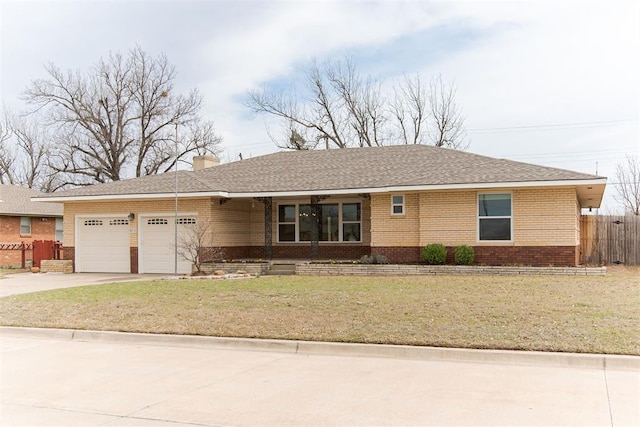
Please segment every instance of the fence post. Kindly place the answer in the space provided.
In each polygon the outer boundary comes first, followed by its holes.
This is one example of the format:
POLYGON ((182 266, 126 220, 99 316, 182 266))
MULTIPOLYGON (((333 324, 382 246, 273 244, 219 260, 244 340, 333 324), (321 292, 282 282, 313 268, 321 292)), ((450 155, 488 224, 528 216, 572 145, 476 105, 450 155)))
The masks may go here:
POLYGON ((26 254, 25 243, 23 240, 21 243, 21 267, 22 269, 26 268, 26 254))

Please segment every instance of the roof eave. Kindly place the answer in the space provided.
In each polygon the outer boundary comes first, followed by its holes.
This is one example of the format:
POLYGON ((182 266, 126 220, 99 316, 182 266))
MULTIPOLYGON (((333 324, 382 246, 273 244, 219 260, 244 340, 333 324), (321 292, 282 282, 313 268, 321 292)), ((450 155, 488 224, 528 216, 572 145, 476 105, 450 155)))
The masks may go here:
MULTIPOLYGON (((236 192, 218 191, 178 193, 179 198, 215 197, 222 198, 282 197, 292 197, 322 195, 342 195, 366 193, 378 193, 403 192, 456 190, 473 189, 487 189, 543 187, 576 186, 575 187, 601 186, 603 193, 607 178, 597 178, 595 179, 540 181, 504 182, 484 183, 437 184, 429 185, 407 185, 376 187, 334 189, 280 191, 236 192)), ((156 193, 93 195, 47 197, 34 197, 30 199, 35 202, 62 202, 85 201, 116 200, 147 199, 169 199, 177 197, 175 192, 168 193, 156 193)))

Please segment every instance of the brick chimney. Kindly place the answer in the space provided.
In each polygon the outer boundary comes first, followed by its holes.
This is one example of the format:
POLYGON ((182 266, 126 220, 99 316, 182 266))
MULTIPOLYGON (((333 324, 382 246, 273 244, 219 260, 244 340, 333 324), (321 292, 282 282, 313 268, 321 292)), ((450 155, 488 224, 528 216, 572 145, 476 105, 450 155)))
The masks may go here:
POLYGON ((219 165, 221 161, 217 157, 209 155, 202 156, 193 156, 193 171, 197 171, 200 170, 219 165))

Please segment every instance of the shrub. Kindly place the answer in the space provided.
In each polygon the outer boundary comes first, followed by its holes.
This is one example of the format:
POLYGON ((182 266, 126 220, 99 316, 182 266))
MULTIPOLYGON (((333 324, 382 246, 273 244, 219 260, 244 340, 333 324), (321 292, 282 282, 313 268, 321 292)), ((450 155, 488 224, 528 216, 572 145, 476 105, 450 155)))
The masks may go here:
POLYGON ((360 264, 371 264, 372 262, 372 257, 366 254, 362 256, 359 261, 360 264))
POLYGON ((445 264, 446 260, 447 252, 446 247, 442 244, 433 243, 435 244, 429 244, 423 248, 422 253, 423 260, 430 265, 445 264))
POLYGON ((372 263, 375 264, 388 264, 388 260, 386 256, 379 254, 374 254, 372 257, 372 263))
POLYGON ((455 264, 460 265, 472 265, 474 261, 474 249, 467 245, 456 246, 454 253, 455 264))
POLYGON ((379 254, 375 254, 371 256, 367 255, 363 255, 359 260, 360 264, 388 264, 388 258, 383 255, 379 254))

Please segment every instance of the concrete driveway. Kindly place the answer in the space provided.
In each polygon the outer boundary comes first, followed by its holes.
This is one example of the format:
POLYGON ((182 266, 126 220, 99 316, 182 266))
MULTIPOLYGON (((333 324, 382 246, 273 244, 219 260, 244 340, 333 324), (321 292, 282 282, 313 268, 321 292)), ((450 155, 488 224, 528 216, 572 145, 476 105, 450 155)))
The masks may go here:
POLYGON ((27 425, 123 425, 278 426, 320 425, 331 426, 386 425, 393 426, 450 425, 540 425, 623 426, 640 424, 640 372, 636 358, 601 364, 599 368, 585 367, 580 355, 564 358, 571 362, 558 365, 553 354, 544 356, 535 364, 523 363, 517 351, 508 363, 492 363, 492 352, 483 351, 485 363, 432 359, 417 360, 389 357, 373 357, 378 346, 367 346, 372 352, 370 356, 340 355, 351 345, 293 342, 279 342, 280 348, 293 348, 294 352, 266 350, 269 346, 259 345, 254 349, 233 345, 239 341, 201 338, 49 330, 19 330, 0 327, 0 425, 27 425))
POLYGON ((41 291, 55 289, 116 282, 151 280, 166 277, 168 275, 154 274, 129 274, 107 273, 75 273, 71 274, 55 273, 50 272, 46 273, 34 273, 28 272, 26 273, 9 274, 0 279, 0 297, 41 291))

